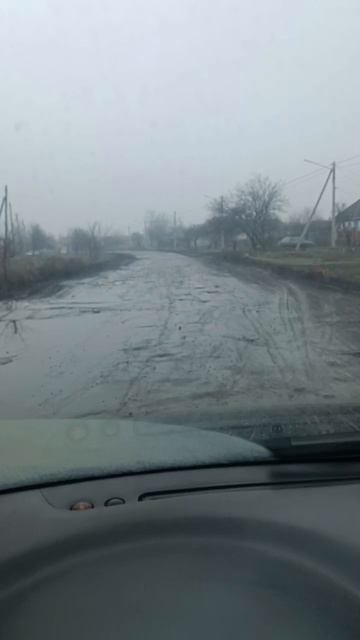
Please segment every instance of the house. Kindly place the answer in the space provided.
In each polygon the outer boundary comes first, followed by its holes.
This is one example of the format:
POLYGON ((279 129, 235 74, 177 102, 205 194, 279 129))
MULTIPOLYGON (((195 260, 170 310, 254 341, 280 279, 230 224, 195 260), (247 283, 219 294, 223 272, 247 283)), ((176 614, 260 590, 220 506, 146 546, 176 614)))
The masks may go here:
POLYGON ((360 199, 336 215, 336 222, 338 237, 338 244, 341 245, 353 248, 360 247, 360 199))

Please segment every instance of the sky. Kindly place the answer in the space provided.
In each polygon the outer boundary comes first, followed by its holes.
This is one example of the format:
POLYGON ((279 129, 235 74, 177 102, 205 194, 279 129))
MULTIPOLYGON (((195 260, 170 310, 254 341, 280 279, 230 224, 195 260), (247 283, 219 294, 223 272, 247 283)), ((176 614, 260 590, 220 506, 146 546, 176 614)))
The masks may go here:
MULTIPOLYGON (((128 231, 141 230, 146 210, 175 211, 186 225, 206 219, 208 198, 226 193, 258 172, 284 184, 289 213, 313 205, 327 171, 303 162, 306 157, 322 164, 338 161, 336 200, 350 203, 360 197, 360 96, 359 73, 360 47, 360 8, 356 0, 145 0, 0 0, 0 190, 7 183, 13 208, 28 223, 36 221, 55 234, 75 226, 85 226, 98 219, 105 229, 128 231), (310 177, 294 180, 315 171, 310 177)), ((324 217, 330 212, 330 189, 320 206, 324 217)))

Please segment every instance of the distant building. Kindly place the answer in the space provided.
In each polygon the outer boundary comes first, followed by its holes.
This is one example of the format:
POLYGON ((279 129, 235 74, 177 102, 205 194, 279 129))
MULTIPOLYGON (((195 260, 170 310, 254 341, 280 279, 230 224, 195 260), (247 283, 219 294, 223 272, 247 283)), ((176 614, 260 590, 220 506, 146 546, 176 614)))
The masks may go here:
POLYGON ((336 221, 338 236, 338 244, 345 246, 352 247, 350 248, 360 247, 360 199, 337 214, 336 221))

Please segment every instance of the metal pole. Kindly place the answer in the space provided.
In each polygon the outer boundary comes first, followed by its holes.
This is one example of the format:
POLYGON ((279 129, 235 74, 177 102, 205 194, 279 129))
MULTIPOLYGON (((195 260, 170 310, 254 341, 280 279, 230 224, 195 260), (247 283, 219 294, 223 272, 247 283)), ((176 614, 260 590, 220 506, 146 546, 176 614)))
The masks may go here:
POLYGON ((11 257, 15 256, 16 250, 15 243, 15 229, 14 224, 12 206, 10 201, 9 203, 9 213, 10 227, 11 247, 11 257))
POLYGON ((177 250, 177 217, 176 210, 173 215, 174 234, 173 241, 174 250, 177 250))
POLYGON ((296 250, 298 250, 302 243, 306 235, 310 225, 312 219, 316 212, 318 206, 324 193, 331 176, 332 176, 333 170, 333 166, 330 170, 319 196, 313 209, 305 226, 296 246, 296 250))
POLYGON ((225 242, 224 223, 224 196, 221 196, 220 202, 221 212, 221 249, 224 250, 225 248, 225 242))
POLYGON ((4 216, 5 220, 4 235, 3 258, 3 267, 4 281, 6 285, 8 280, 7 273, 7 266, 8 244, 8 188, 6 184, 5 188, 4 203, 4 216))
POLYGON ((5 204, 5 197, 3 197, 0 208, 0 218, 5 204))
POLYGON ((334 248, 336 247, 337 234, 336 225, 336 164, 335 160, 332 164, 332 208, 331 231, 331 247, 334 248))

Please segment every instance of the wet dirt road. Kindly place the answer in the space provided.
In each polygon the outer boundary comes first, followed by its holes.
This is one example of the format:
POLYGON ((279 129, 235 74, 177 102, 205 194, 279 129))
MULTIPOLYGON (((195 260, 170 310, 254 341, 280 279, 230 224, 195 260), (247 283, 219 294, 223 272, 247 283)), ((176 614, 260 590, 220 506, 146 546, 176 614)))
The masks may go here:
POLYGON ((243 410, 279 406, 357 402, 360 376, 360 299, 340 292, 310 288, 249 267, 238 267, 232 271, 179 255, 170 254, 144 253, 131 265, 119 270, 65 284, 63 289, 54 296, 0 304, 0 418, 128 417, 192 424, 208 420, 233 421, 243 410))

